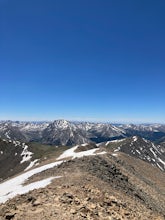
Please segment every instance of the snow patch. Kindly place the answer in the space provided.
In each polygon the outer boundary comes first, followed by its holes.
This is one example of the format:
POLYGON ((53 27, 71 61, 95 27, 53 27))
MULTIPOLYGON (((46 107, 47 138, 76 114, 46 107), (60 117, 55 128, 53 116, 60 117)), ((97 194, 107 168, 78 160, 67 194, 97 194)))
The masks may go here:
POLYGON ((125 140, 125 138, 123 139, 116 140, 108 141, 106 142, 105 146, 108 146, 108 144, 113 143, 117 143, 121 142, 125 140))
POLYGON ((144 142, 149 143, 149 141, 144 138, 142 138, 144 142))
POLYGON ((23 157, 20 163, 22 164, 23 163, 30 160, 32 157, 33 152, 32 154, 32 152, 28 151, 28 146, 26 145, 24 145, 24 148, 21 154, 22 157, 23 155, 23 157))
POLYGON ((81 144, 81 146, 87 146, 89 144, 87 143, 83 143, 85 144, 81 144))
POLYGON ((163 171, 165 170, 157 163, 156 163, 159 168, 163 171))
POLYGON ((12 198, 16 196, 17 195, 21 195, 27 193, 32 190, 36 189, 43 188, 50 184, 53 179, 58 178, 60 177, 51 177, 40 181, 39 181, 29 184, 25 186, 19 185, 12 191, 10 191, 5 194, 1 195, 1 189, 0 192, 0 203, 3 203, 7 201, 7 200, 12 198))
MULTIPOLYGON (((22 185, 29 179, 27 178, 29 178, 35 174, 39 173, 43 171, 54 167, 57 166, 63 162, 65 161, 56 161, 58 162, 51 163, 34 169, 26 172, 9 180, 4 182, 0 184, 0 203, 4 203, 5 202, 9 199, 19 194, 23 194, 29 192, 30 190, 42 187, 44 187, 49 184, 52 179, 53 178, 49 178, 41 181, 35 182, 33 184, 29 184, 25 186, 22 185)), ((60 178, 58 177, 52 177, 55 178, 60 178)))
POLYGON ((36 166, 36 164, 38 161, 38 159, 35 160, 30 162, 32 163, 28 164, 30 165, 24 170, 26 171, 33 167, 35 164, 36 166))
POLYGON ((140 151, 136 149, 136 151, 139 155, 140 154, 142 153, 140 151))
POLYGON ((158 159, 160 163, 162 163, 165 167, 165 162, 159 158, 158 159))
POLYGON ((126 133, 125 131, 115 126, 112 126, 112 130, 113 130, 117 132, 126 133))
POLYGON ((133 136, 133 142, 136 142, 138 138, 136 137, 138 136, 133 136))
POLYGON ((156 159, 157 157, 157 156, 155 152, 154 152, 152 148, 150 148, 150 150, 154 156, 156 159))
POLYGON ((105 151, 97 153, 95 152, 98 151, 98 148, 91 149, 86 151, 79 152, 75 152, 75 150, 80 146, 78 145, 76 146, 71 148, 65 151, 64 152, 64 153, 60 155, 57 159, 58 160, 64 159, 65 158, 72 157, 72 159, 77 158, 79 158, 85 156, 89 156, 103 154, 107 153, 105 151))
POLYGON ((5 136, 9 139, 11 139, 9 135, 9 131, 8 130, 5 134, 5 136))
POLYGON ((114 153, 111 155, 117 157, 119 155, 116 153, 114 153))

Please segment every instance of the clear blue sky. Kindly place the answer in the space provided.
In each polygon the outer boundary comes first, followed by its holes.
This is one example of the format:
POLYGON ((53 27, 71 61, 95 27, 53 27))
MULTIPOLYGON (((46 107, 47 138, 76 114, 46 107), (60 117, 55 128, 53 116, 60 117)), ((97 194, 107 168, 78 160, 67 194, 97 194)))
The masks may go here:
POLYGON ((165 122, 165 0, 142 0, 69 0, 0 0, 0 119, 25 120, 51 120, 59 118, 82 120, 146 122, 165 122))

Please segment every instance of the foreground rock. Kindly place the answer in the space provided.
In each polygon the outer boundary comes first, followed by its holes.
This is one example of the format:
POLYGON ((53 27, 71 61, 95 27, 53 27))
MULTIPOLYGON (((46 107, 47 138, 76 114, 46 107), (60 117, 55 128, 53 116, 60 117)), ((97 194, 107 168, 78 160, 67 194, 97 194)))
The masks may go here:
POLYGON ((122 152, 117 159, 110 154, 98 156, 93 156, 70 160, 65 163, 36 175, 29 179, 29 183, 46 177, 61 175, 62 178, 54 180, 50 185, 43 189, 34 190, 24 195, 15 197, 0 206, 0 212, 1 220, 6 219, 10 219, 19 220, 23 219, 27 220, 32 219, 55 219, 62 220, 66 219, 73 220, 85 219, 98 220, 122 220, 126 219, 135 220, 146 220, 148 219, 163 220, 165 207, 164 194, 165 190, 164 183, 165 178, 163 172, 147 163, 141 160, 128 156, 122 152))

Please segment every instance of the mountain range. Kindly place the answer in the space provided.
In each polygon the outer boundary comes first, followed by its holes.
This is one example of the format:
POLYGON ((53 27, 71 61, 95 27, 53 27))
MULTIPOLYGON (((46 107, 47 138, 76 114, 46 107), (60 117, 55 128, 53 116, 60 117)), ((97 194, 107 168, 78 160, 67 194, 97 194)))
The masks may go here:
POLYGON ((22 219, 28 220, 31 219, 69 219, 77 220, 81 219, 102 220, 107 219, 111 220, 118 219, 125 220, 129 219, 142 220, 148 219, 159 220, 163 220, 165 216, 164 212, 165 208, 165 184, 165 125, 157 124, 126 125, 122 124, 114 125, 107 123, 73 122, 62 120, 57 120, 53 122, 26 122, 0 121, 0 128, 0 220, 11 219, 17 220, 22 219))
POLYGON ((165 125, 160 124, 140 125, 128 124, 130 125, 114 125, 107 123, 101 123, 79 122, 74 122, 63 120, 56 120, 53 122, 23 122, 15 121, 17 122, 10 121, 6 121, 0 122, 0 138, 5 139, 18 140, 26 142, 38 142, 46 144, 69 146, 73 146, 73 145, 93 142, 97 143, 116 139, 120 139, 126 137, 136 136, 136 135, 155 142, 159 143, 165 141, 165 125))

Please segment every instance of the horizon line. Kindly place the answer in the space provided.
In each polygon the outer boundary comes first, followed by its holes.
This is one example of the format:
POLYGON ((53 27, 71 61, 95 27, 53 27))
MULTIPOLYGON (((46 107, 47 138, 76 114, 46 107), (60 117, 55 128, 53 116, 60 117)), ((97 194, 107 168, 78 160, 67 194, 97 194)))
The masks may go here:
POLYGON ((165 122, 161 122, 155 121, 156 122, 146 121, 141 121, 143 120, 139 121, 129 120, 130 121, 121 120, 117 121, 117 120, 112 121, 110 120, 101 120, 97 119, 93 120, 91 119, 87 120, 79 119, 69 119, 59 118, 57 119, 48 119, 50 120, 44 119, 28 119, 30 120, 26 119, 25 120, 21 119, 0 119, 0 122, 5 122, 9 121, 14 122, 52 122, 60 120, 63 120, 73 122, 81 122, 98 123, 102 123, 119 124, 165 124, 165 122))

